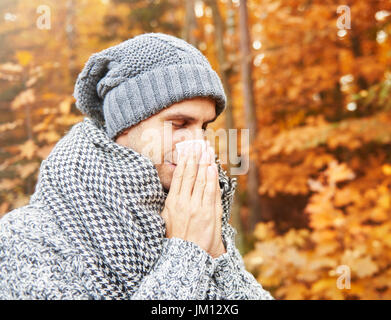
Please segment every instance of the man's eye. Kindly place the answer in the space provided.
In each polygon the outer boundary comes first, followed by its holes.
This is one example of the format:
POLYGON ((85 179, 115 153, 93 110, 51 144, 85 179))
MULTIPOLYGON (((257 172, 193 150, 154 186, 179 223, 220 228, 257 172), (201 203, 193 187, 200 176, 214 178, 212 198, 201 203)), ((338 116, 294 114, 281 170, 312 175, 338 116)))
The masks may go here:
POLYGON ((176 128, 182 128, 186 125, 183 123, 172 123, 172 125, 176 128))

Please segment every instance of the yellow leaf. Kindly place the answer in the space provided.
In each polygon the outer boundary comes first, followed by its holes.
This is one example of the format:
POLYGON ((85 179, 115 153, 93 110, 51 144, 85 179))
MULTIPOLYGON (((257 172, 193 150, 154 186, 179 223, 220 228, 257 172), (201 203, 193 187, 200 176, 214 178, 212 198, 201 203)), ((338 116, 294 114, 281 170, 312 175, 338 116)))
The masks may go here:
POLYGON ((32 54, 30 52, 26 51, 18 51, 16 54, 17 59, 20 65, 25 66, 29 64, 32 59, 32 54))
POLYGON ((32 89, 28 89, 24 91, 23 91, 17 95, 14 99, 11 104, 11 108, 12 110, 16 110, 20 108, 21 106, 35 102, 35 97, 34 90, 32 89))
POLYGON ((274 224, 273 221, 271 221, 267 223, 258 223, 255 228, 254 232, 254 236, 259 240, 263 240, 271 238, 273 238, 275 235, 273 228, 274 228, 274 224))
POLYGON ((59 108, 61 113, 64 114, 69 114, 71 109, 71 104, 73 100, 72 98, 68 97, 60 103, 59 108))
POLYGON ((64 115, 59 115, 54 119, 55 123, 60 125, 63 126, 69 126, 74 124, 83 120, 84 116, 82 115, 77 115, 69 113, 70 114, 64 115))
POLYGON ((21 66, 16 64, 10 63, 7 63, 0 65, 0 72, 11 72, 18 73, 22 71, 23 70, 21 66))
POLYGON ((39 123, 34 126, 33 129, 34 132, 38 132, 43 131, 48 129, 49 123, 47 121, 43 121, 39 123))
POLYGON ((0 181, 0 191, 9 191, 16 187, 21 182, 20 179, 4 179, 0 181))
POLYGON ((13 122, 11 122, 5 123, 0 125, 0 133, 10 130, 13 130, 22 124, 23 124, 23 120, 21 119, 19 119, 13 122))
POLYGON ((336 287, 336 280, 332 278, 324 278, 326 279, 321 279, 316 282, 312 285, 312 290, 315 292, 320 292, 330 288, 336 287))
POLYGON ((336 183, 347 180, 351 180, 355 178, 355 174, 350 168, 349 169, 345 163, 338 164, 338 162, 336 161, 332 161, 329 163, 329 167, 326 171, 327 176, 328 175, 330 182, 335 183, 336 183))
POLYGON ((276 292, 277 296, 283 296, 284 300, 303 300, 308 292, 308 290, 306 286, 300 283, 296 283, 291 285, 279 288, 276 292))
POLYGON ((38 141, 46 141, 49 143, 57 142, 61 137, 60 136, 57 132, 53 131, 48 131, 50 132, 43 132, 38 135, 38 141))
POLYGON ((27 159, 31 159, 36 151, 37 149, 37 147, 35 143, 30 139, 31 140, 27 140, 23 145, 19 146, 19 150, 21 151, 21 156, 27 158, 27 159))
POLYGON ((367 257, 361 258, 355 261, 354 268, 355 271, 358 277, 362 278, 365 277, 370 276, 377 272, 378 271, 378 267, 368 255, 367 257))
POLYGON ((325 299, 341 300, 344 298, 342 293, 341 291, 343 290, 338 289, 337 286, 336 279, 330 278, 327 278, 319 280, 312 285, 312 290, 315 295, 314 297, 320 299, 322 299, 327 298, 325 299))
POLYGON ((6 213, 7 213, 8 210, 10 205, 8 202, 3 202, 0 206, 0 217, 6 213))
POLYGON ((391 176, 391 165, 387 164, 386 164, 382 166, 382 170, 384 174, 389 176, 390 174, 391 176))
POLYGON ((38 79, 38 77, 31 77, 31 78, 27 80, 26 85, 28 87, 30 87, 36 83, 38 79))

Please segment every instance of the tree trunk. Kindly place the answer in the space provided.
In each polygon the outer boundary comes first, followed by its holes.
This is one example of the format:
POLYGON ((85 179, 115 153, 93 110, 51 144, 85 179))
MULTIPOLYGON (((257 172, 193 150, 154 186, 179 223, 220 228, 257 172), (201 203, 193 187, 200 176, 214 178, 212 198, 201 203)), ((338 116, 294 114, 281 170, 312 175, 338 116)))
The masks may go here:
POLYGON ((197 40, 195 36, 193 31, 197 29, 197 21, 195 15, 195 11, 194 0, 186 0, 185 3, 185 21, 182 38, 188 42, 196 47, 197 47, 197 40))
MULTIPOLYGON (((255 139, 257 128, 257 121, 254 100, 254 95, 252 85, 252 56, 250 50, 250 37, 248 27, 248 23, 247 0, 241 0, 239 8, 240 49, 241 53, 241 75, 243 87, 243 95, 246 126, 249 130, 250 148, 255 139)), ((249 218, 248 229, 246 230, 249 234, 253 232, 257 221, 260 216, 260 197, 258 191, 259 185, 258 168, 256 160, 250 157, 251 151, 249 155, 249 167, 247 185, 248 200, 249 218)))

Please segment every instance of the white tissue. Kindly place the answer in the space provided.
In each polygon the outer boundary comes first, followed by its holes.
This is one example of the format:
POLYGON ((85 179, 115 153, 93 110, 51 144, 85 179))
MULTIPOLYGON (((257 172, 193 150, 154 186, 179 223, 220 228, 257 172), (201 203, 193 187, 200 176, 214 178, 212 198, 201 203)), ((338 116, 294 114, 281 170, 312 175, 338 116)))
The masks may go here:
POLYGON ((179 158, 183 149, 184 149, 186 145, 193 142, 202 144, 201 145, 201 150, 206 150, 206 149, 208 146, 206 141, 204 140, 198 139, 194 139, 196 140, 188 140, 181 142, 177 143, 176 146, 177 153, 179 158))

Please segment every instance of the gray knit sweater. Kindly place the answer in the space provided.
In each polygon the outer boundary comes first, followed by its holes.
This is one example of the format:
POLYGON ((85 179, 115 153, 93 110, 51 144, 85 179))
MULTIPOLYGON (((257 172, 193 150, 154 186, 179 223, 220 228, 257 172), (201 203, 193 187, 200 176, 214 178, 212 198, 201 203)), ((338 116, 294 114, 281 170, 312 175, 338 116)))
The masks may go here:
POLYGON ((160 189, 157 175, 151 162, 139 154, 111 142, 94 122, 87 118, 81 123, 76 125, 56 146, 49 157, 42 163, 36 190, 28 205, 11 211, 0 220, 0 299, 208 299, 274 299, 245 268, 242 258, 234 243, 235 231, 228 223, 232 194, 225 184, 229 180, 219 166, 219 172, 222 186, 224 214, 223 223, 223 240, 228 252, 214 259, 195 243, 177 238, 164 238, 164 222, 159 213, 164 203, 164 192, 160 189))

